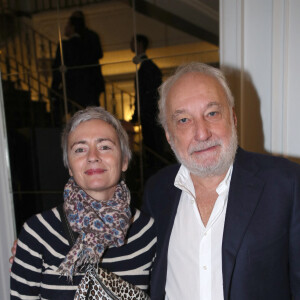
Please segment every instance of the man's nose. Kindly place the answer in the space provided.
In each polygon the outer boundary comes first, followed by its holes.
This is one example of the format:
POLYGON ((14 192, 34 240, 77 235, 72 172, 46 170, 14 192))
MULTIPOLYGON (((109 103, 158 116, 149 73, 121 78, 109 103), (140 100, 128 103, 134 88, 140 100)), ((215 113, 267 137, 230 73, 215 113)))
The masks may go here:
POLYGON ((200 141, 204 141, 208 140, 211 136, 211 130, 209 125, 206 120, 202 119, 199 119, 194 122, 194 136, 195 140, 200 141))

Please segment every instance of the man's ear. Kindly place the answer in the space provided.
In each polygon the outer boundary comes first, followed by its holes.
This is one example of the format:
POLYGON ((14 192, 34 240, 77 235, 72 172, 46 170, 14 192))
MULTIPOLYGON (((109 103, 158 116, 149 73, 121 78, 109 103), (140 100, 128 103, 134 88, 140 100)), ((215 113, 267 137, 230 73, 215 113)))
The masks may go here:
POLYGON ((233 106, 232 111, 232 115, 235 127, 237 127, 237 119, 235 111, 235 109, 233 106))
POLYGON ((170 136, 167 130, 165 130, 165 135, 168 142, 170 145, 170 136))

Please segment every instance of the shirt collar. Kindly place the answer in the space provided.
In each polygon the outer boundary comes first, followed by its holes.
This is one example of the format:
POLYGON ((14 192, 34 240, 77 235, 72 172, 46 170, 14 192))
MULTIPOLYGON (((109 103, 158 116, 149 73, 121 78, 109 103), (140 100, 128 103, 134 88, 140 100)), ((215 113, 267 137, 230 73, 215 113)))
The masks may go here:
POLYGON ((141 54, 135 56, 132 60, 135 64, 137 64, 141 63, 146 60, 148 59, 148 58, 145 53, 141 53, 141 54))
MULTIPOLYGON (((181 165, 175 178, 174 185, 176 187, 188 193, 195 198, 195 191, 193 183, 190 175, 190 171, 183 165, 181 165)), ((220 183, 216 189, 216 191, 219 195, 225 191, 229 189, 231 178, 233 166, 231 163, 231 165, 227 172, 225 177, 220 183)))
POLYGON ((218 194, 219 195, 223 192, 229 189, 230 184, 231 180, 232 171, 233 167, 232 163, 230 167, 231 168, 229 168, 225 177, 222 181, 218 186, 216 190, 216 191, 218 194))

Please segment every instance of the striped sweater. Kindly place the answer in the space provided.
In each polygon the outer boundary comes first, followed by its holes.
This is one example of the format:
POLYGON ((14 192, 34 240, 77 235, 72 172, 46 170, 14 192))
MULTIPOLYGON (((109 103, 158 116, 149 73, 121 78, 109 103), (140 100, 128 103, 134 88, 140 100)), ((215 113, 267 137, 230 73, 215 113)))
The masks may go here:
MULTIPOLYGON (((57 271, 58 267, 71 248, 64 232, 62 223, 57 208, 53 209, 34 216, 25 223, 19 236, 16 255, 14 261, 11 272, 11 299, 73 299, 76 289, 84 274, 79 273, 73 277, 73 281, 69 282, 66 276, 61 276, 57 271)), ((148 290, 150 279, 150 271, 155 254, 156 238, 153 220, 136 209, 133 222, 128 231, 127 241, 123 246, 116 248, 110 248, 105 252, 99 265, 104 268, 115 273, 120 276, 125 280, 139 287, 144 290, 148 290)))

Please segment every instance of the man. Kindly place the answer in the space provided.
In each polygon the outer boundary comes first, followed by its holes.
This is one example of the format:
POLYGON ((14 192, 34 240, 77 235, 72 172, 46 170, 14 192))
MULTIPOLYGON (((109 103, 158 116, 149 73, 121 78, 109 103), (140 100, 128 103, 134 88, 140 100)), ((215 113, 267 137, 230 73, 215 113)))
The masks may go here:
MULTIPOLYGON (((82 40, 77 31, 79 26, 76 18, 70 17, 65 27, 65 35, 67 38, 62 41, 62 46, 63 60, 65 68, 62 67, 62 60, 61 56, 60 45, 57 45, 56 54, 52 66, 53 71, 51 89, 52 111, 54 119, 55 125, 59 127, 62 123, 63 109, 63 103, 62 99, 63 95, 63 84, 65 83, 66 92, 67 98, 81 105, 83 97, 83 92, 85 85, 82 85, 82 70, 77 67, 82 65, 81 59, 83 50, 82 40), (64 70, 65 81, 63 79, 62 69, 64 70)), ((68 102, 68 110, 71 110, 71 106, 68 102)))
POLYGON ((79 30, 77 31, 82 39, 83 44, 82 65, 86 66, 83 70, 82 78, 86 85, 84 105, 82 106, 87 106, 92 105, 99 106, 99 98, 101 94, 105 91, 105 82, 102 73, 101 66, 98 61, 103 57, 103 52, 101 42, 98 34, 86 26, 85 17, 82 11, 79 10, 72 13, 71 18, 75 19, 77 24, 79 24, 79 30))
MULTIPOLYGON (((67 68, 65 75, 66 83, 66 90, 68 99, 74 101, 82 107, 90 106, 92 105, 99 106, 99 96, 104 90, 104 81, 99 63, 99 59, 103 57, 103 55, 100 40, 97 34, 86 27, 83 13, 80 11, 75 11, 70 17, 65 28, 65 36, 68 38, 62 41, 62 47, 64 59, 64 63, 67 68)), ((53 98, 53 107, 56 114, 58 110, 60 102, 55 97, 58 94, 62 94, 62 76, 59 69, 61 65, 60 47, 58 45, 55 58, 52 67, 54 70, 53 72, 52 89, 56 92, 53 98)))
POLYGON ((199 63, 191 63, 180 68, 160 87, 159 117, 167 138, 180 164, 163 169, 148 181, 144 196, 144 209, 154 217, 158 233, 157 256, 153 267, 151 285, 151 300, 159 299, 250 300, 300 299, 300 166, 283 159, 247 152, 237 147, 236 118, 234 111, 234 100, 223 75, 218 69, 199 63))
POLYGON ((132 52, 136 52, 136 56, 132 59, 135 64, 140 64, 138 71, 138 88, 136 86, 135 112, 132 118, 133 123, 137 121, 138 112, 137 107, 137 91, 139 92, 140 106, 140 116, 141 120, 143 141, 146 146, 158 153, 162 150, 163 132, 158 124, 156 119, 157 113, 158 94, 157 90, 162 82, 162 74, 160 70, 152 60, 147 57, 146 52, 149 42, 146 36, 139 34, 136 37, 136 48, 134 38, 132 38, 130 45, 132 52))

